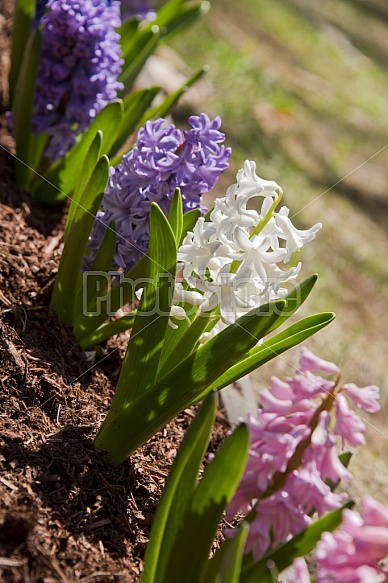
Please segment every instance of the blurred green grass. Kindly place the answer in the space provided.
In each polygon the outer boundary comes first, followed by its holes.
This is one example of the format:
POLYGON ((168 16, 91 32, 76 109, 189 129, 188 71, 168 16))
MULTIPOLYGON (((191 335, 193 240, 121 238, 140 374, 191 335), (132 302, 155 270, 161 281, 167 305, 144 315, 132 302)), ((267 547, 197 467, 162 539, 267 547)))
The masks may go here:
MULTIPOLYGON (((303 275, 317 272, 321 275, 316 288, 302 311, 303 315, 317 311, 334 310, 337 315, 336 321, 309 341, 309 346, 323 357, 336 362, 343 368, 345 381, 361 385, 377 384, 381 387, 383 411, 378 415, 366 419, 378 428, 369 431, 374 456, 386 462, 388 458, 388 384, 387 379, 388 311, 388 5, 382 0, 252 0, 212 0, 210 13, 182 38, 177 37, 173 46, 192 69, 208 64, 211 70, 191 100, 196 110, 221 115, 228 143, 233 149, 231 170, 227 177, 229 184, 245 159, 256 160, 258 174, 281 184, 285 191, 285 204, 290 207, 296 225, 303 228, 321 220, 324 226, 317 239, 302 250, 303 275)), ((271 374, 290 374, 299 352, 295 350, 257 372, 256 378, 259 388, 267 385, 271 374)), ((388 469, 378 482, 386 484, 379 496, 388 495, 388 469)), ((359 467, 370 464, 372 459, 365 448, 359 467)), ((226 182, 222 182, 215 194, 221 195, 226 182)))

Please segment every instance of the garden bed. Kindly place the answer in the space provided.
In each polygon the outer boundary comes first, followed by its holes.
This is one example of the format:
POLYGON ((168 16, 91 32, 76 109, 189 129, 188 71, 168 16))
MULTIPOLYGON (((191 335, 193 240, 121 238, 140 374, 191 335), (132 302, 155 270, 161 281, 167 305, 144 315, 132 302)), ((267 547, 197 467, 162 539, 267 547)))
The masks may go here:
MULTIPOLYGON (((1 408, 0 421, 1 444, 0 507, 0 580, 7 582, 94 581, 138 581, 141 570, 142 559, 156 505, 170 465, 193 413, 186 411, 120 467, 115 467, 103 453, 95 451, 92 440, 108 409, 125 345, 125 338, 108 346, 108 353, 94 366, 89 365, 71 333, 48 307, 52 287, 61 250, 64 221, 63 209, 49 210, 34 206, 29 197, 18 192, 14 186, 11 155, 0 150, 1 183, 0 224, 3 235, 0 250, 0 355, 1 408)), ((225 430, 220 423, 211 447, 216 446, 225 430)))
MULTIPOLYGON (((5 131, 4 104, 1 111, 0 158, 0 366, 1 400, 0 427, 0 580, 5 582, 46 583, 61 581, 125 582, 138 581, 154 512, 169 468, 185 431, 193 415, 191 410, 184 412, 120 467, 115 467, 103 452, 96 452, 92 441, 100 424, 107 413, 128 337, 111 342, 95 365, 88 363, 72 334, 49 308, 50 297, 63 243, 64 209, 41 209, 29 197, 16 189, 13 174, 13 142, 5 131)), ((7 69, 12 2, 1 2, 1 54, 3 75, 7 69)), ((215 449, 225 431, 222 422, 215 431, 210 449, 215 449)), ((0 87, 3 99, 7 84, 3 77, 0 87)))

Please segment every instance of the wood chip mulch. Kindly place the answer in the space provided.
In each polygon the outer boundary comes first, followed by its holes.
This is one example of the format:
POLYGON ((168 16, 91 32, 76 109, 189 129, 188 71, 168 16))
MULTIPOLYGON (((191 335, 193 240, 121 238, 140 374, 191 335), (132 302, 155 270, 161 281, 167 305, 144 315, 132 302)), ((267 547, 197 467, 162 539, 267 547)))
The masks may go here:
MULTIPOLYGON (((95 451, 92 440, 107 411, 119 370, 123 348, 118 341, 108 346, 108 354, 91 368, 70 332, 48 307, 62 246, 64 209, 43 209, 36 206, 27 195, 19 193, 14 186, 11 155, 0 149, 0 426, 0 581, 22 583, 138 581, 153 516, 169 468, 193 414, 191 410, 183 413, 153 438, 120 467, 115 467, 104 453, 95 451)), ((210 451, 215 450, 225 434, 225 425, 219 424, 211 443, 210 451)))

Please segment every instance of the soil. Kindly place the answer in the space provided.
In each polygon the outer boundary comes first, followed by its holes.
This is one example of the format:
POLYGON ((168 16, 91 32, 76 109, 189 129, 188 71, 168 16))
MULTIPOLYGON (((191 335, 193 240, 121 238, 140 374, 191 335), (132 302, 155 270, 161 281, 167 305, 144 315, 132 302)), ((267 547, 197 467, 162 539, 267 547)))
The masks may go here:
MULTIPOLYGON (((29 196, 16 190, 13 173, 13 143, 5 129, 4 115, 6 91, 5 81, 8 61, 12 2, 3 0, 0 4, 0 51, 3 75, 0 87, 1 110, 0 151, 0 430, 0 581, 7 583, 100 582, 137 582, 142 569, 142 561, 152 521, 165 479, 185 431, 194 414, 193 410, 185 411, 119 467, 115 467, 103 452, 96 451, 92 440, 107 412, 119 371, 126 338, 107 344, 107 354, 91 367, 69 329, 63 325, 49 307, 50 296, 62 248, 65 208, 47 210, 37 207, 29 196)), ((216 449, 226 431, 225 422, 217 424, 209 449, 216 449)))
MULTIPOLYGON (((92 440, 107 412, 120 367, 124 344, 118 340, 107 346, 108 352, 94 367, 89 365, 72 334, 49 308, 50 295, 61 251, 65 209, 46 210, 36 207, 28 196, 16 190, 13 179, 12 157, 0 148, 0 223, 2 234, 0 245, 0 379, 1 386, 0 441, 0 580, 6 582, 44 583, 82 581, 138 581, 153 515, 169 468, 194 411, 186 410, 120 467, 115 467, 104 453, 95 451, 92 440)), ((225 424, 218 423, 208 451, 214 451, 225 433, 225 424)))

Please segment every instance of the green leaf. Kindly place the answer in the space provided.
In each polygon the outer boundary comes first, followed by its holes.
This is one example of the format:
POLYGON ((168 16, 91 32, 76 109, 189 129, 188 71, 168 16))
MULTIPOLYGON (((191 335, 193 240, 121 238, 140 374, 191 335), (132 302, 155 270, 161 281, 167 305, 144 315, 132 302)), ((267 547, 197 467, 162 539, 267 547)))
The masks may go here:
POLYGON ((122 51, 123 59, 129 53, 136 37, 140 22, 136 18, 125 20, 122 25, 117 31, 120 36, 120 43, 122 51))
POLYGON ((209 2, 187 2, 178 0, 173 2, 168 3, 160 8, 156 19, 152 23, 160 28, 162 37, 165 41, 169 37, 180 32, 200 17, 208 12, 210 6, 209 2))
POLYGON ((305 556, 313 550, 320 539, 323 532, 327 531, 331 532, 337 528, 341 523, 342 519, 342 513, 345 508, 351 508, 355 505, 353 501, 349 501, 340 508, 329 513, 316 521, 289 541, 276 549, 267 553, 259 562, 252 562, 252 555, 247 555, 243 563, 243 567, 240 579, 240 583, 256 583, 259 576, 263 574, 268 570, 267 565, 268 561, 272 561, 276 566, 279 572, 281 572, 290 566, 295 558, 305 556))
POLYGON ((31 25, 35 10, 35 0, 17 0, 15 3, 15 7, 12 39, 11 60, 11 64, 9 76, 9 107, 12 109, 15 90, 23 60, 23 57, 30 33, 31 25))
POLYGON ((183 223, 183 209, 181 193, 179 188, 176 188, 168 216, 168 220, 173 231, 177 245, 179 245, 182 233, 183 223))
POLYGON ((30 169, 36 172, 31 172, 30 177, 29 183, 40 173, 38 172, 42 158, 48 142, 49 137, 46 132, 42 132, 36 136, 34 133, 30 133, 29 140, 29 152, 28 157, 30 169))
POLYGON ((141 121, 140 125, 142 125, 148 120, 157 118, 164 117, 170 113, 173 108, 178 102, 182 95, 198 80, 206 73, 208 69, 207 67, 203 67, 198 71, 189 79, 176 91, 165 98, 163 102, 159 104, 145 113, 141 121))
POLYGON ((97 131, 95 136, 89 147, 82 165, 82 167, 75 189, 69 209, 68 214, 65 233, 67 233, 70 225, 76 213, 79 206, 82 195, 90 178, 98 160, 101 154, 101 148, 103 136, 102 131, 97 131))
POLYGON ((174 549, 174 544, 178 531, 182 528, 185 515, 197 482, 198 472, 209 441, 213 424, 215 419, 217 404, 217 399, 215 393, 211 393, 204 401, 187 431, 170 470, 152 526, 149 542, 147 546, 141 583, 154 583, 163 577, 168 559, 174 549))
MULTIPOLYGON (((160 89, 160 87, 150 87, 152 88, 142 89, 131 93, 124 101, 124 112, 118 137, 109 154, 111 157, 115 155, 124 144, 131 134, 141 125, 141 121, 145 113, 152 103, 160 89)), ((112 165, 115 165, 121 161, 121 156, 117 156, 117 160, 112 160, 112 165)))
POLYGON ((136 449, 192 402, 200 394, 208 393, 213 382, 232 366, 236 364, 265 334, 267 330, 279 316, 284 302, 280 300, 267 305, 253 310, 219 333, 198 350, 190 355, 172 371, 149 388, 137 399, 128 405, 121 406, 116 414, 109 412, 95 440, 96 448, 107 450, 110 457, 117 463, 121 463, 136 449))
MULTIPOLYGON (((190 354, 191 354, 198 344, 199 339, 206 329, 210 321, 215 317, 213 312, 207 313, 202 312, 194 320, 189 327, 184 320, 180 329, 171 331, 168 340, 165 344, 160 363, 160 369, 158 373, 158 378, 161 378, 174 368, 190 354)), ((194 306, 190 306, 192 310, 194 306)))
POLYGON ((132 328, 135 321, 136 311, 125 315, 101 326, 86 337, 82 337, 80 344, 81 348, 85 350, 99 344, 113 336, 132 328))
POLYGON ((136 400, 155 381, 159 362, 170 314, 175 276, 177 251, 173 232, 164 214, 154 202, 151 207, 150 234, 149 248, 146 260, 148 264, 146 281, 136 316, 131 336, 123 363, 121 372, 111 406, 110 412, 119 412, 122 407, 136 400))
MULTIPOLYGON (((262 343, 261 345, 252 349, 239 363, 232 367, 212 384, 210 388, 219 390, 225 387, 253 371, 285 351, 302 342, 306 339, 320 330, 331 322, 335 316, 333 313, 323 313, 305 318, 289 327, 285 330, 262 343)), ((194 402, 202 399, 203 395, 199 395, 194 402)))
POLYGON ((183 215, 183 220, 182 235, 181 239, 180 244, 181 245, 184 238, 189 231, 193 231, 195 225, 198 219, 201 215, 201 211, 198 209, 193 209, 183 215))
POLYGON ((90 232, 109 178, 109 159, 104 155, 98 162, 84 191, 69 229, 62 255, 51 301, 51 305, 65 324, 72 326, 76 315, 74 312, 76 303, 78 284, 82 276, 80 272, 90 232))
POLYGON ((285 309, 281 317, 276 322, 274 326, 270 331, 270 332, 282 325, 284 321, 285 321, 297 311, 307 298, 315 285, 318 278, 318 274, 314 274, 307 278, 302 282, 298 284, 289 292, 285 298, 286 304, 285 309))
POLYGON ((131 89, 138 75, 149 57, 154 51, 159 42, 160 32, 156 25, 152 25, 151 27, 141 31, 141 33, 138 38, 138 42, 126 56, 122 72, 119 79, 124 85, 124 89, 119 93, 122 95, 126 95, 131 89))
POLYGON ((30 146, 30 139, 32 134, 31 121, 33 106, 35 87, 35 82, 38 71, 40 60, 40 56, 41 36, 39 31, 35 30, 28 39, 18 77, 13 102, 13 108, 12 112, 16 145, 15 172, 17 184, 20 189, 25 189, 28 184, 30 176, 30 162, 29 158, 30 146))
POLYGON ((103 239, 90 270, 83 272, 80 277, 75 310, 75 317, 73 327, 73 332, 79 341, 82 348, 86 349, 90 346, 105 339, 108 330, 118 330, 120 333, 129 327, 123 328, 125 320, 122 320, 120 324, 110 325, 99 327, 99 331, 96 338, 94 327, 91 339, 84 325, 86 319, 100 314, 102 305, 107 298, 110 292, 111 282, 111 276, 110 271, 116 246, 116 234, 114 221, 111 221, 106 229, 103 239))
POLYGON ((202 478, 192 497, 192 501, 181 530, 177 535, 174 547, 174 552, 170 555, 166 570, 166 575, 157 583, 199 583, 207 567, 208 558, 223 512, 233 496, 245 469, 249 443, 249 433, 247 427, 244 423, 236 428, 232 435, 226 439, 214 458, 206 468, 202 478))
POLYGON ((121 122, 123 109, 123 103, 119 99, 111 102, 101 110, 89 127, 80 137, 78 141, 63 159, 58 160, 55 164, 53 164, 43 178, 38 181, 33 185, 32 192, 37 201, 44 205, 53 206, 62 202, 71 195, 79 179, 83 164, 85 158, 91 145, 95 138, 98 131, 102 133, 101 155, 108 154, 117 137, 121 122))
POLYGON ((100 329, 109 316, 113 315, 120 309, 133 302, 135 291, 144 285, 144 280, 148 263, 147 256, 143 256, 143 258, 122 277, 119 280, 114 286, 109 289, 105 298, 101 298, 101 293, 98 297, 98 309, 94 310, 90 313, 87 312, 78 314, 74 324, 79 342, 83 347, 88 342, 88 338, 92 337, 95 331, 100 329))
POLYGON ((236 535, 232 538, 227 539, 216 553, 212 559, 208 562, 206 570, 202 579, 201 583, 239 583, 241 569, 246 539, 249 532, 249 524, 243 521, 236 530, 236 535))

